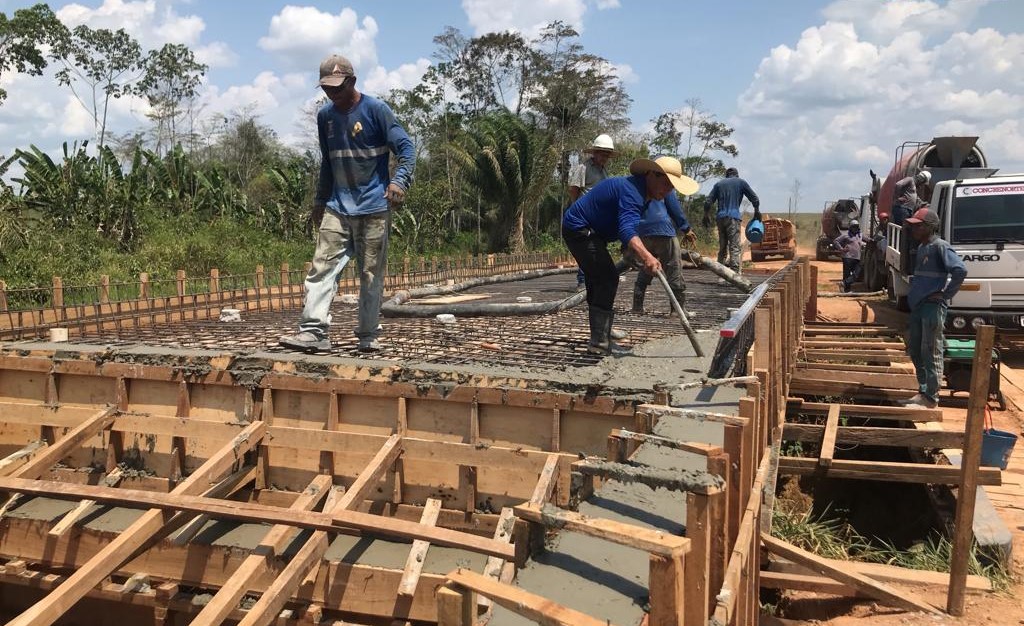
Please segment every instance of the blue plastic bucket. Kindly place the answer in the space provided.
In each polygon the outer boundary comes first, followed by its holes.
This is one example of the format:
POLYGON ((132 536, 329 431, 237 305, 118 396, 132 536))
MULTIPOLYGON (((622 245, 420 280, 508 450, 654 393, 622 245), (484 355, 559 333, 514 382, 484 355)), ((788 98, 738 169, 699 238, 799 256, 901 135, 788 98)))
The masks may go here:
POLYGON ((981 466, 996 467, 1006 471, 1009 459, 1018 436, 1010 432, 994 429, 986 429, 983 433, 981 456, 981 466))
POLYGON ((763 240, 765 228, 763 223, 759 220, 753 219, 748 222, 745 231, 746 238, 752 243, 759 243, 763 240))

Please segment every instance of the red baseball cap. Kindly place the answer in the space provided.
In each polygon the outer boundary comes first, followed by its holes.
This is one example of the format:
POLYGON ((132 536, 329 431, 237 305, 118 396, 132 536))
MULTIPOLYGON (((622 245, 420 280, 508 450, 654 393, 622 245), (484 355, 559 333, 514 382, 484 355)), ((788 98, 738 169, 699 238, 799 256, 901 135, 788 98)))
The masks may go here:
POLYGON ((940 222, 937 214, 936 214, 927 208, 920 208, 913 215, 905 220, 908 223, 914 224, 923 223, 938 227, 940 222))

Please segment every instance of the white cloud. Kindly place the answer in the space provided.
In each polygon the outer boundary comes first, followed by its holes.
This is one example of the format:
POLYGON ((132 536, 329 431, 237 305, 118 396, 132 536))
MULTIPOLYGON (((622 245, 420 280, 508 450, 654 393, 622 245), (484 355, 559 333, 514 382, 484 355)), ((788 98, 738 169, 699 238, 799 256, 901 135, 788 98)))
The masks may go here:
POLYGON ((736 116, 730 121, 743 145, 739 162, 745 177, 764 199, 766 207, 784 207, 794 178, 802 179, 805 210, 837 197, 857 196, 868 191, 868 167, 884 175, 890 169, 897 145, 908 140, 923 140, 946 134, 977 134, 992 166, 1018 171, 1024 168, 1024 151, 1019 111, 1024 107, 1024 79, 1016 69, 1024 65, 1024 34, 971 28, 971 21, 982 2, 897 0, 889 1, 838 0, 823 10, 824 23, 804 30, 796 44, 776 46, 762 61, 749 86, 738 99, 736 116))
POLYGON ((620 0, 596 0, 596 6, 598 10, 604 10, 620 8, 620 0))
MULTIPOLYGON (((517 31, 528 37, 535 37, 545 25, 553 21, 559 20, 582 32, 582 18, 587 9, 584 0, 505 0, 498 2, 491 0, 462 0, 462 6, 476 36, 489 32, 517 31)), ((599 8, 611 8, 611 3, 618 4, 617 0, 599 0, 599 8)))
POLYGON ((612 74, 616 75, 624 84, 637 83, 641 79, 632 66, 628 64, 615 64, 613 63, 608 65, 607 71, 612 74))
POLYGON ((379 66, 370 71, 365 78, 361 79, 360 88, 367 93, 383 96, 393 89, 410 89, 418 85, 421 79, 431 65, 429 60, 420 57, 416 62, 404 64, 394 70, 389 71, 379 66))
MULTIPOLYGON (((206 27, 205 21, 197 15, 179 15, 170 0, 104 0, 100 6, 94 9, 75 3, 68 4, 56 11, 58 18, 70 28, 83 24, 93 28, 103 28, 114 30, 122 28, 138 40, 145 50, 158 48, 167 43, 183 44, 193 48, 199 46, 206 27)), ((226 44, 216 41, 215 44, 227 48, 226 44)))
POLYGON ((268 34, 258 40, 261 48, 276 55, 291 70, 302 70, 313 71, 322 59, 333 53, 341 54, 352 62, 358 75, 374 69, 377 65, 375 38, 378 33, 378 25, 372 16, 366 16, 360 21, 356 12, 349 8, 345 8, 335 15, 310 6, 302 7, 288 5, 271 19, 268 34))

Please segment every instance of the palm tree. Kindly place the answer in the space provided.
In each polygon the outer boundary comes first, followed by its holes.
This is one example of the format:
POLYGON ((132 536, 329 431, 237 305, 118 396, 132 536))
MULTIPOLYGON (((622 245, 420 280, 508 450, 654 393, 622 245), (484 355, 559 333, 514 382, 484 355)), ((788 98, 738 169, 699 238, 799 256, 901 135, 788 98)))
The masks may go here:
POLYGON ((525 213, 538 205, 550 180, 557 155, 550 144, 546 142, 520 119, 511 113, 501 112, 486 115, 475 120, 463 135, 453 142, 452 153, 456 166, 461 169, 470 187, 468 195, 476 199, 477 195, 490 208, 488 213, 492 218, 490 233, 490 248, 495 251, 508 250, 515 253, 525 250, 525 213))

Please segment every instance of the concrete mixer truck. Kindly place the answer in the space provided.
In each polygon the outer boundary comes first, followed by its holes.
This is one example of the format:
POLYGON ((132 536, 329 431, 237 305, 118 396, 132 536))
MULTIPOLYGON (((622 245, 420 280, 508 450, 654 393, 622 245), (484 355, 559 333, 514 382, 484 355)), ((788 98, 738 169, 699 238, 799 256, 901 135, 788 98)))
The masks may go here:
MULTIPOLYGON (((981 324, 995 324, 999 333, 1024 333, 1024 174, 997 176, 977 143, 977 137, 937 137, 928 142, 906 142, 897 149, 894 167, 883 181, 872 174, 872 191, 862 206, 874 231, 880 220, 892 214, 895 183, 924 170, 931 173, 930 183, 918 189, 919 199, 940 216, 939 236, 947 240, 962 258, 968 270, 967 279, 952 302, 947 317, 947 333, 974 335, 974 329, 981 324)), ((899 225, 888 223, 878 251, 884 251, 887 291, 898 308, 905 310, 914 264, 914 245, 912 237, 899 225)))

